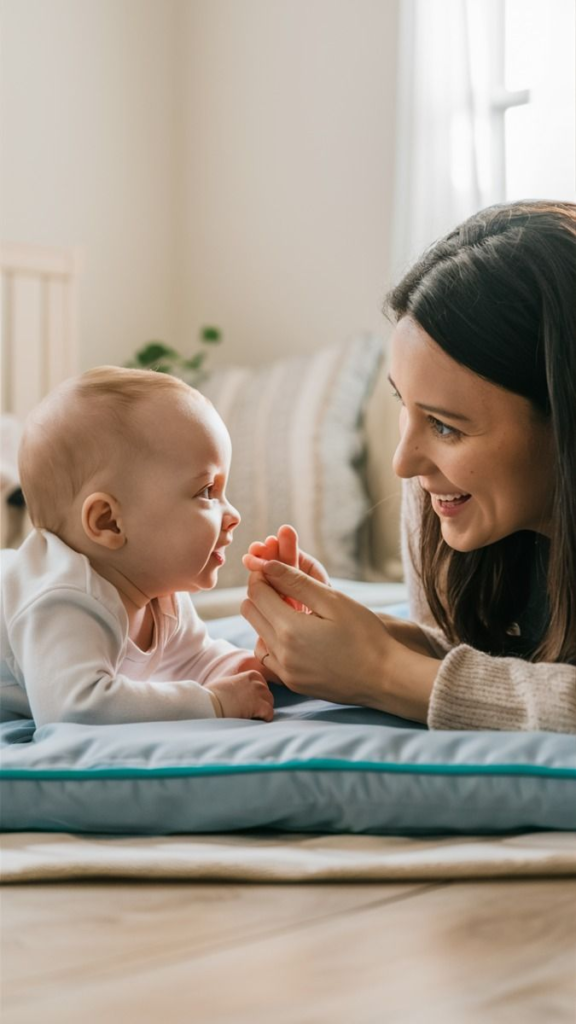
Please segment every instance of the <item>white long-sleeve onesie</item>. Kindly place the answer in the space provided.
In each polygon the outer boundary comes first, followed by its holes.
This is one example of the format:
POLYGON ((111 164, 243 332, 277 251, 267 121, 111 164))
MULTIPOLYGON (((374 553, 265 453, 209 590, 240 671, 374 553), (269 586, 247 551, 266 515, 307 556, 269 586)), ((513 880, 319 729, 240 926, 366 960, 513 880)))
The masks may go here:
POLYGON ((2 586, 0 684, 0 712, 2 718, 32 717, 37 725, 60 721, 97 724, 216 717, 212 698, 204 686, 209 681, 241 671, 241 663, 252 653, 235 647, 223 640, 211 640, 187 593, 152 601, 154 636, 150 649, 144 653, 128 638, 128 616, 115 587, 93 570, 88 560, 49 531, 34 530, 19 549, 2 551, 2 586))

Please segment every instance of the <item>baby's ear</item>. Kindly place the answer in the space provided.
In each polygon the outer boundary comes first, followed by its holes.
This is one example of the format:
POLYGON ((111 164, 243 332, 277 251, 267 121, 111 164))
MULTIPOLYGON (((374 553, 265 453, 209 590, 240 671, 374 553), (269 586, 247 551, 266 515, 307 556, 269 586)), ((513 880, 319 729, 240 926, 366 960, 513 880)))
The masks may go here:
POLYGON ((107 493, 95 492, 90 495, 84 500, 81 516, 84 533, 90 541, 110 550, 119 550, 126 542, 120 512, 120 506, 116 499, 107 493))

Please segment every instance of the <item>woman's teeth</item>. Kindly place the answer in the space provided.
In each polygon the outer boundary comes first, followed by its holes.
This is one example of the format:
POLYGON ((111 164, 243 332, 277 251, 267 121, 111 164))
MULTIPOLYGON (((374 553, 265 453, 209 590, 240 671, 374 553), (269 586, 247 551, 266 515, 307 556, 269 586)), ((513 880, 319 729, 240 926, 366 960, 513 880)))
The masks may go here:
POLYGON ((461 493, 463 494, 454 494, 442 495, 440 494, 436 495, 437 499, 441 501, 455 501, 462 498, 468 497, 471 495, 461 493))

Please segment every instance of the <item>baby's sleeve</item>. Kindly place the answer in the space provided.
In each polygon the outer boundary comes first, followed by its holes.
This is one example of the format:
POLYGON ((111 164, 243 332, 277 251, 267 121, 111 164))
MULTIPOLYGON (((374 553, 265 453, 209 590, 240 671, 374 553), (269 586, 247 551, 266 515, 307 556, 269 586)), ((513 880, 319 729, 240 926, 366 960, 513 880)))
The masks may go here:
POLYGON ((246 662, 254 659, 253 651, 236 647, 224 639, 212 639, 205 624, 199 617, 189 595, 180 592, 177 597, 179 625, 177 631, 165 651, 165 656, 170 667, 170 677, 193 678, 203 686, 207 683, 228 676, 235 675, 246 670, 246 662))
POLYGON ((117 616, 91 595, 69 588, 59 588, 42 595, 25 607, 7 626, 12 653, 21 671, 31 714, 37 726, 59 721, 98 724, 215 717, 214 706, 209 692, 191 678, 174 681, 151 680, 141 681, 130 679, 117 670, 125 654, 125 631, 117 616))

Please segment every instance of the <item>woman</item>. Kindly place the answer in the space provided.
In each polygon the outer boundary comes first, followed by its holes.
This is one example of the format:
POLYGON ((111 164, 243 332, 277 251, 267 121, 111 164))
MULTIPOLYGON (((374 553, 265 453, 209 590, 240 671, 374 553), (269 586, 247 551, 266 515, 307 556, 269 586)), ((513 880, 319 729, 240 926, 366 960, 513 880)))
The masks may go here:
POLYGON ((400 441, 394 457, 394 471, 406 480, 403 507, 403 550, 413 623, 378 616, 330 588, 320 565, 297 551, 295 533, 287 527, 263 544, 252 546, 244 562, 252 570, 243 613, 259 634, 257 652, 272 672, 294 691, 339 702, 364 704, 442 729, 534 729, 576 733, 576 204, 540 201, 494 207, 475 215, 426 252, 389 296, 388 305, 397 321, 391 344, 391 385, 400 403, 400 441), (294 602, 301 602, 314 614, 302 615, 294 602))

